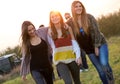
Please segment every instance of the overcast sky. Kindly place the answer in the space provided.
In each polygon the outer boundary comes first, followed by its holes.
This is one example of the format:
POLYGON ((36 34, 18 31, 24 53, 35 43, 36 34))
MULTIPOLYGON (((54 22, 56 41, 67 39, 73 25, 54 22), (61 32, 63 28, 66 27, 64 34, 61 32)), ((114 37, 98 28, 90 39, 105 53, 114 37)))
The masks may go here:
MULTIPOLYGON (((0 0, 0 51, 5 49, 9 47, 13 47, 19 44, 19 39, 21 32, 21 25, 24 20, 29 20, 35 25, 36 29, 38 28, 40 24, 45 24, 43 25, 48 26, 49 18, 49 12, 52 10, 56 10, 60 11, 63 16, 65 12, 71 12, 71 3, 75 0, 0 0)), ((91 14, 95 16, 96 18, 101 16, 102 15, 106 15, 114 12, 119 10, 120 8, 120 0, 80 0, 84 5, 86 7, 86 11, 91 14)))

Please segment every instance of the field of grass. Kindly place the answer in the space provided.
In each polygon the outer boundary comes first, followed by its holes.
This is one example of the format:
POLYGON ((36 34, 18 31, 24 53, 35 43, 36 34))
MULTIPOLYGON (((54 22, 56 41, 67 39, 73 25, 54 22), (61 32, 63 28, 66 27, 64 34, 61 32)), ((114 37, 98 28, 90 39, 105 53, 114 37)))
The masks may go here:
MULTIPOLYGON (((109 39, 108 38, 109 52, 109 62, 113 70, 113 72, 115 80, 115 84, 120 84, 120 47, 119 49, 120 45, 120 37, 113 37, 109 39)), ((84 72, 80 73, 80 79, 82 83, 83 84, 102 84, 99 78, 98 73, 97 73, 95 68, 93 66, 88 58, 87 58, 89 66, 89 70, 88 72, 84 72)), ((2 82, 0 82, 0 84, 35 84, 33 80, 30 75, 27 76, 28 80, 26 81, 22 81, 20 76, 19 76, 17 72, 17 76, 13 75, 8 76, 7 79, 5 76, 4 79, 0 79, 0 81, 4 81, 2 82)), ((54 84, 64 84, 63 80, 61 78, 61 80, 59 79, 57 74, 56 73, 56 68, 54 71, 55 73, 56 81, 54 81, 54 84)))

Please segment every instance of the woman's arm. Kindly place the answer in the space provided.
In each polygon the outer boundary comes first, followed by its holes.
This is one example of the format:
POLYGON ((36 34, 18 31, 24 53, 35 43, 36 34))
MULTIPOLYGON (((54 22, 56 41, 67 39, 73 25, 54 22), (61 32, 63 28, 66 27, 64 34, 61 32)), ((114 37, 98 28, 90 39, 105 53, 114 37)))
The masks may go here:
POLYGON ((102 39, 100 30, 99 29, 98 23, 97 22, 95 18, 91 15, 89 15, 89 17, 91 24, 91 32, 92 40, 94 41, 95 51, 96 56, 100 55, 99 54, 99 48, 98 48, 101 44, 102 39))
POLYGON ((93 17, 95 16, 89 15, 90 22, 91 24, 90 23, 91 27, 91 32, 90 32, 92 36, 93 42, 94 40, 94 45, 95 47, 99 47, 101 42, 101 38, 102 40, 101 36, 101 32, 100 32, 98 24, 95 18, 93 17))
POLYGON ((52 30, 48 29, 47 39, 50 46, 51 46, 52 50, 56 49, 55 48, 55 46, 51 36, 51 31, 52 30))
POLYGON ((22 53, 22 60, 20 70, 20 75, 21 75, 23 80, 26 80, 26 76, 30 71, 30 56, 26 56, 24 50, 22 53))
POLYGON ((65 30, 66 28, 69 32, 72 39, 73 41, 75 39, 72 29, 68 24, 65 24, 65 28, 66 26, 65 30))
POLYGON ((82 64, 81 53, 80 47, 79 46, 76 40, 74 40, 76 39, 72 40, 73 51, 75 52, 76 56, 76 62, 78 65, 82 64))
POLYGON ((65 24, 71 36, 72 40, 72 42, 73 50, 76 55, 76 61, 78 65, 82 64, 81 57, 80 47, 79 46, 76 40, 75 39, 72 29, 69 25, 65 24))

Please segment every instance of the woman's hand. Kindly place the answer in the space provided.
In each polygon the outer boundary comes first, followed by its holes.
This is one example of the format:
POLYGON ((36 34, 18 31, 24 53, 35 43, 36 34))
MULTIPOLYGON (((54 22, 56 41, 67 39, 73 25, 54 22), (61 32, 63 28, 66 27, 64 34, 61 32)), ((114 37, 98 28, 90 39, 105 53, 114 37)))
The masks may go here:
POLYGON ((82 64, 82 60, 81 57, 77 59, 76 60, 77 65, 78 63, 78 66, 82 64))
POLYGON ((68 24, 65 24, 65 29, 69 31, 70 34, 72 39, 75 39, 72 29, 68 24))
POLYGON ((26 76, 22 76, 22 80, 26 81, 27 80, 26 76))
POLYGON ((95 55, 98 56, 99 56, 99 48, 95 47, 95 55))
POLYGON ((65 23, 65 27, 63 27, 67 30, 69 30, 70 26, 69 25, 65 23))

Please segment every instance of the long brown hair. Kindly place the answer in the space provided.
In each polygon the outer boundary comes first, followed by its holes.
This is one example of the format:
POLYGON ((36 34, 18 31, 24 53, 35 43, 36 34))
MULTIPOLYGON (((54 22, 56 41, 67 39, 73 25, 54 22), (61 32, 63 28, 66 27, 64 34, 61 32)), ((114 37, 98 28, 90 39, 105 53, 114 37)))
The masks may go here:
POLYGON ((35 29, 35 26, 29 21, 25 21, 22 23, 21 32, 22 32, 21 35, 21 39, 22 43, 21 41, 22 46, 21 44, 22 48, 22 51, 26 52, 24 53, 26 54, 30 54, 29 50, 30 48, 29 49, 30 43, 30 36, 28 34, 28 26, 32 25, 35 29))
POLYGON ((81 23, 84 31, 87 35, 89 34, 88 25, 89 27, 88 23, 89 23, 87 15, 86 10, 83 4, 81 4, 83 3, 78 0, 76 0, 74 1, 73 2, 71 6, 71 9, 73 18, 73 22, 75 27, 73 30, 74 30, 75 35, 79 35, 79 28, 80 30, 77 20, 78 22, 78 19, 74 9, 75 9, 75 5, 78 3, 80 3, 82 7, 81 19, 81 23))
POLYGON ((65 30, 64 26, 65 28, 64 21, 60 12, 56 11, 51 11, 49 17, 49 25, 52 32, 52 34, 51 32, 52 38, 53 40, 57 39, 58 35, 57 31, 54 24, 52 23, 51 18, 51 14, 54 13, 60 16, 60 21, 62 34, 62 37, 66 37, 67 36, 66 32, 66 28, 65 30))

